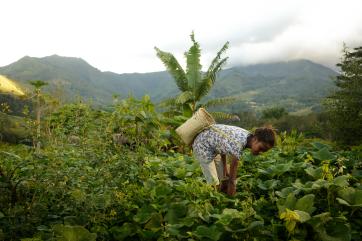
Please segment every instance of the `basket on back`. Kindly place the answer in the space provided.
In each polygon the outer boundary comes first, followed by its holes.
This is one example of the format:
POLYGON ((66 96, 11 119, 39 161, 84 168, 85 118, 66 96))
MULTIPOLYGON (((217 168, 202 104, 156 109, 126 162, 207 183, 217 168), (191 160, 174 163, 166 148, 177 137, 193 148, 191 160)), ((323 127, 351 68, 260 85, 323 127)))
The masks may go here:
POLYGON ((206 129, 211 125, 216 123, 213 117, 203 108, 200 108, 194 113, 195 114, 184 123, 176 129, 176 132, 187 145, 191 145, 193 141, 197 134, 206 129))

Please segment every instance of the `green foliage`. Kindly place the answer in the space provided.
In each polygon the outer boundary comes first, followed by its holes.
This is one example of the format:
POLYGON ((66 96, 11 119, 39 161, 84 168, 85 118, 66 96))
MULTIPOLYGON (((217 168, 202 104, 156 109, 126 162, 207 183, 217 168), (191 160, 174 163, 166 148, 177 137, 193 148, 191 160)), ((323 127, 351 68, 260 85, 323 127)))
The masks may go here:
POLYGON ((52 229, 56 235, 56 239, 60 241, 95 241, 96 239, 96 234, 91 233, 83 227, 81 226, 71 226, 67 225, 57 224, 52 229))
POLYGON ((44 119, 43 147, 36 153, 32 147, 0 143, 0 239, 9 240, 212 240, 358 240, 361 236, 361 203, 362 149, 358 146, 349 151, 339 150, 321 140, 309 140, 296 131, 280 133, 277 147, 259 156, 252 156, 249 151, 245 151, 238 171, 237 194, 231 198, 219 192, 205 183, 198 161, 188 155, 189 150, 183 150, 174 136, 173 129, 184 121, 185 117, 178 115, 163 116, 156 112, 148 96, 140 100, 131 97, 118 101, 107 111, 97 110, 83 103, 65 105, 44 119), (128 138, 128 145, 118 145, 111 136, 121 132, 128 138), (70 141, 71 136, 77 136, 79 141, 70 141))
POLYGON ((269 108, 262 111, 262 119, 279 119, 283 116, 288 114, 288 112, 284 109, 286 108, 280 107, 271 107, 273 108, 269 108))
POLYGON ((20 116, 24 116, 23 112, 24 108, 31 108, 32 110, 32 102, 28 99, 24 99, 24 97, 18 97, 13 95, 5 94, 0 93, 0 110, 1 112, 13 115, 20 116), (4 108, 4 106, 8 107, 6 111, 4 108))
POLYGON ((329 95, 324 104, 327 110, 332 128, 334 139, 338 142, 347 145, 356 145, 361 143, 362 139, 362 109, 361 111, 362 102, 362 47, 358 47, 351 50, 344 45, 342 61, 337 66, 341 68, 341 72, 337 77, 335 83, 338 88, 333 94, 329 95))
POLYGON ((9 115, 0 112, 0 139, 1 141, 5 141, 11 143, 24 143, 31 144, 32 140, 31 130, 29 124, 29 123, 26 118, 24 118, 16 116, 9 115))

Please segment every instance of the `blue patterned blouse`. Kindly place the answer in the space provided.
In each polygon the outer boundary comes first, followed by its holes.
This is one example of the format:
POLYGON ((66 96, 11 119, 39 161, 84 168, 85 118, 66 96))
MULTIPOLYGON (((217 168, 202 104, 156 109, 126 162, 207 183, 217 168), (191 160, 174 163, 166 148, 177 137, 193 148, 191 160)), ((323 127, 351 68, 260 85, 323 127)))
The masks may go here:
POLYGON ((242 128, 234 126, 219 124, 215 124, 198 134, 194 140, 193 145, 192 144, 194 154, 198 159, 209 160, 213 160, 217 154, 224 154, 233 155, 239 159, 240 159, 242 152, 246 145, 248 135, 252 133, 242 128))

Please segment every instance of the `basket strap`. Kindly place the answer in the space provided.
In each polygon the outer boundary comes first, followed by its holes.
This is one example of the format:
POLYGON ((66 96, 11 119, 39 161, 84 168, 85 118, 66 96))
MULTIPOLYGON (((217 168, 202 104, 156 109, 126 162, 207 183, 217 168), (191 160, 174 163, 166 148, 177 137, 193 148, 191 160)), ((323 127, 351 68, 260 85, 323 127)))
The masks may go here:
POLYGON ((228 140, 234 143, 239 146, 240 146, 241 151, 243 148, 243 144, 239 141, 236 140, 232 138, 223 131, 219 129, 212 125, 210 125, 209 128, 215 131, 221 135, 228 140))

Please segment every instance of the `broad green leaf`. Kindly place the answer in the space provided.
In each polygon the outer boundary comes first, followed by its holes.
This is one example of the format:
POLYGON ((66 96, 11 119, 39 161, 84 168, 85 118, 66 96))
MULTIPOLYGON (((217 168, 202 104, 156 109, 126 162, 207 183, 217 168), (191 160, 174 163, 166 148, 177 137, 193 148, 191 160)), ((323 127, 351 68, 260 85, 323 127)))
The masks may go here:
POLYGON ((279 180, 271 179, 272 180, 268 180, 263 182, 259 182, 258 187, 263 190, 268 190, 275 189, 278 185, 280 182, 279 180))
POLYGON ((309 213, 299 210, 294 210, 294 212, 296 212, 299 216, 301 224, 302 223, 303 223, 311 219, 311 215, 310 217, 309 213))
POLYGON ((166 221, 171 224, 175 224, 178 223, 179 219, 185 216, 187 211, 186 205, 183 203, 174 203, 172 204, 171 204, 167 211, 167 213, 165 216, 165 221, 166 221))
POLYGON ((314 230, 318 233, 320 240, 325 241, 350 241, 351 239, 351 232, 349 224, 340 221, 339 222, 337 218, 334 218, 330 220, 330 221, 323 225, 320 225, 314 230))
POLYGON ((331 149, 331 146, 328 145, 323 143, 317 142, 314 142, 310 143, 313 147, 319 150, 324 148, 331 149))
POLYGON ((362 190, 356 190, 355 194, 354 195, 354 205, 361 206, 362 206, 362 190))
POLYGON ((178 178, 178 179, 182 179, 185 178, 186 174, 186 169, 182 167, 183 168, 177 168, 174 172, 174 176, 178 178))
POLYGON ((196 204, 189 204, 187 207, 187 217, 199 218, 207 222, 209 222, 210 216, 213 210, 213 206, 211 204, 207 203, 206 203, 202 205, 196 204))
POLYGON ((338 200, 341 204, 349 206, 353 206, 362 207, 362 190, 359 190, 352 187, 348 187, 339 190, 338 193, 339 198, 337 198, 337 202, 338 200))
POLYGON ((261 228, 259 227, 264 226, 264 222, 262 221, 254 221, 244 230, 251 230, 257 228, 261 228))
POLYGON ((156 186, 155 190, 158 197, 167 196, 171 193, 172 193, 172 188, 168 185, 164 183, 160 183, 160 184, 156 186))
POLYGON ((151 207, 152 206, 146 205, 139 209, 137 213, 133 218, 134 221, 143 224, 141 223, 146 223, 151 217, 151 215, 156 211, 151 207))
POLYGON ((336 199, 340 204, 348 206, 351 206, 348 202, 340 198, 336 198, 336 199))
POLYGON ((352 187, 346 187, 348 188, 339 189, 338 194, 338 196, 349 203, 352 203, 353 201, 353 194, 355 193, 355 189, 352 187))
POLYGON ((185 218, 180 219, 180 224, 181 222, 183 226, 185 226, 189 227, 193 226, 196 221, 195 218, 186 216, 185 218))
POLYGON ((163 218, 161 214, 157 213, 153 213, 149 221, 146 223, 145 228, 145 229, 149 229, 153 231, 157 231, 162 228, 163 218))
POLYGON ((322 161, 325 160, 331 160, 335 158, 335 156, 328 150, 329 149, 325 147, 316 152, 311 152, 313 157, 317 159, 322 161))
POLYGON ((362 170, 358 169, 354 169, 352 172, 352 175, 353 177, 361 180, 362 178, 362 170))
POLYGON ((211 225, 213 226, 209 227, 202 225, 203 226, 198 226, 195 232, 194 232, 196 236, 200 237, 198 238, 203 238, 205 237, 215 241, 219 240, 222 233, 223 232, 219 231, 216 225, 211 225))
POLYGON ((95 241, 97 236, 96 234, 92 233, 91 234, 88 230, 81 226, 73 226, 58 224, 53 226, 53 229, 58 238, 57 239, 57 240, 66 241, 95 241))
POLYGON ((342 175, 344 176, 339 176, 333 179, 333 184, 340 187, 347 187, 349 185, 348 181, 349 177, 346 175, 342 175))
POLYGON ((293 210, 296 202, 297 200, 294 193, 289 193, 286 199, 280 199, 277 201, 278 211, 279 209, 279 214, 283 213, 286 209, 293 210))
POLYGON ((159 236, 158 232, 152 231, 154 230, 148 230, 145 229, 141 230, 137 232, 141 237, 137 239, 126 239, 129 240, 157 240, 158 235, 159 236))
POLYGON ((295 205, 295 209, 306 212, 310 214, 316 209, 313 207, 314 203, 314 194, 309 194, 297 200, 296 204, 295 205))
POLYGON ((229 209, 227 208, 223 210, 223 212, 219 215, 217 215, 217 216, 219 220, 216 222, 223 224, 225 226, 229 224, 233 219, 242 218, 243 216, 242 212, 239 211, 235 209, 229 209))
POLYGON ((286 221, 285 226, 286 224, 286 229, 287 229, 289 233, 293 233, 296 225, 296 221, 286 221))
POLYGON ((321 167, 316 168, 312 167, 308 167, 310 168, 305 169, 305 172, 309 175, 313 177, 315 179, 321 179, 323 176, 323 171, 321 167))
POLYGON ((331 214, 328 212, 323 212, 325 213, 321 213, 313 216, 313 219, 318 219, 324 222, 326 222, 330 220, 331 218, 331 214))
POLYGON ((330 184, 327 180, 321 179, 319 179, 313 182, 311 182, 312 186, 311 185, 312 189, 328 188, 330 185, 330 184))
POLYGON ((276 191, 276 194, 280 197, 285 198, 296 189, 293 187, 287 187, 285 188, 284 188, 280 191, 276 191))
POLYGON ((134 229, 134 225, 130 223, 124 223, 121 227, 117 226, 112 227, 109 231, 113 236, 116 240, 123 240, 128 237, 133 235, 134 229))
POLYGON ((279 164, 275 165, 272 165, 265 170, 264 173, 268 173, 269 175, 273 177, 274 176, 279 176, 285 173, 286 172, 290 171, 293 166, 293 164, 292 162, 288 162, 288 163, 279 164))
POLYGON ((182 224, 170 224, 166 226, 166 231, 172 235, 175 236, 179 236, 180 234, 180 228, 184 227, 184 225, 182 224))
POLYGON ((290 209, 294 209, 295 203, 296 203, 296 199, 294 193, 290 193, 287 197, 287 198, 284 204, 286 208, 290 209))

